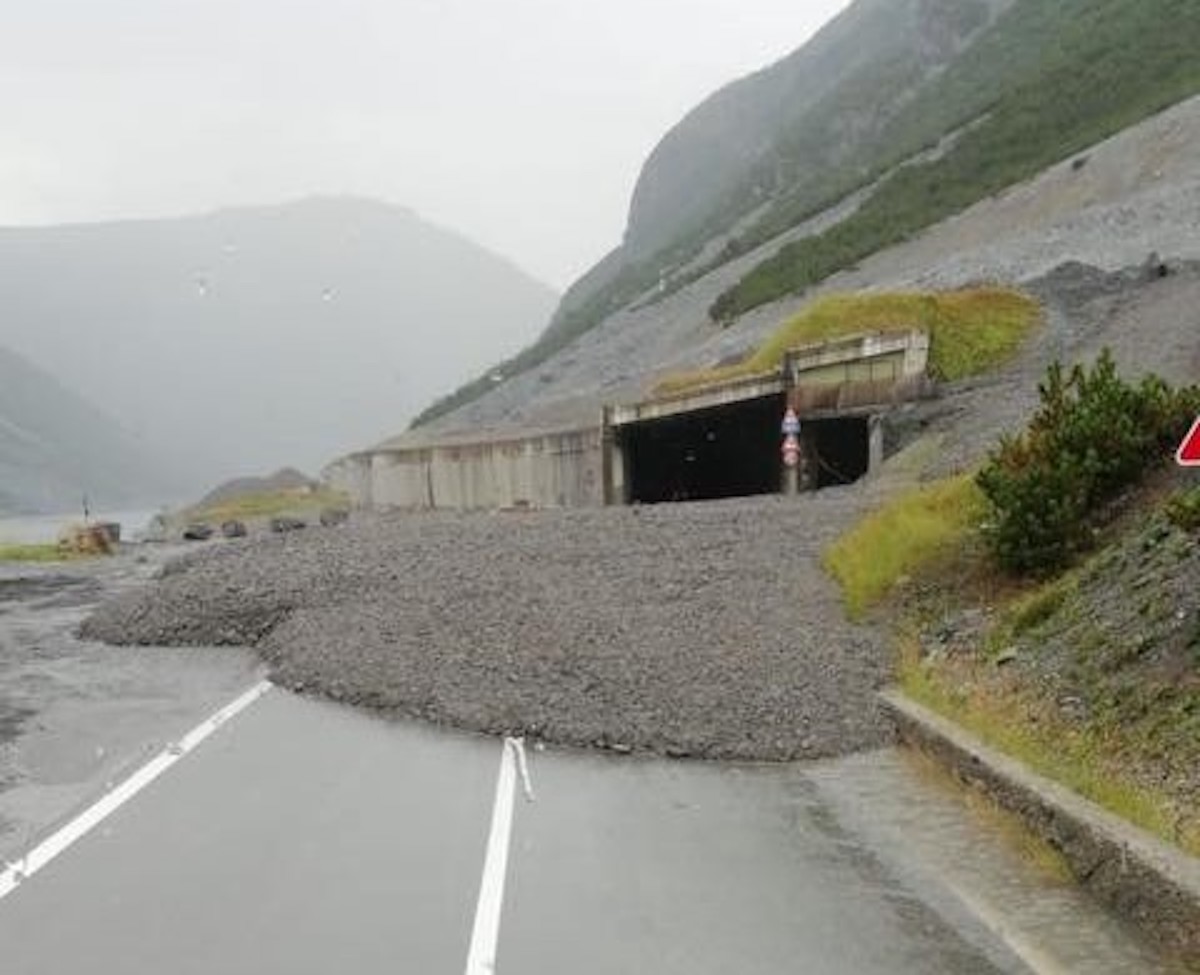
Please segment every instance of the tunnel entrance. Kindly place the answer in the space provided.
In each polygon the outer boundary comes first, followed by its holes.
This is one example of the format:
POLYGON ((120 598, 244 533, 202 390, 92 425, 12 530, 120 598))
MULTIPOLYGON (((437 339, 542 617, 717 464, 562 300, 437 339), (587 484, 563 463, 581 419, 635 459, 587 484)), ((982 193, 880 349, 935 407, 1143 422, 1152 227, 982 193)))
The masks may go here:
POLYGON ((718 499, 780 492, 782 486, 779 453, 779 422, 785 407, 783 395, 775 395, 684 413, 665 418, 634 423, 622 428, 620 434, 626 458, 630 503, 644 503, 718 499))
POLYGON ((804 423, 806 449, 811 449, 817 489, 854 483, 866 475, 870 468, 870 426, 868 417, 838 417, 826 419, 809 420, 804 423))
MULTIPOLYGON (((628 502, 645 504, 719 499, 779 493, 783 490, 780 422, 787 403, 783 395, 772 395, 625 425, 618 430, 624 460, 628 502)), ((804 487, 809 490, 853 483, 867 474, 870 466, 870 425, 867 416, 803 419, 802 445, 808 460, 804 468, 804 487)))

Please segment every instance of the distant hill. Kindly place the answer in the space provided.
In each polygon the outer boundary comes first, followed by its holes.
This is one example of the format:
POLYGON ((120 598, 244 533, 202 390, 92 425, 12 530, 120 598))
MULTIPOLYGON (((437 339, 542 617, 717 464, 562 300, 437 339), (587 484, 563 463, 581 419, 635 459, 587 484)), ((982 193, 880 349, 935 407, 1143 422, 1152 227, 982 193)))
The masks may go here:
POLYGON ((112 508, 137 503, 159 503, 174 496, 170 472, 154 462, 145 449, 94 406, 67 390, 54 378, 11 351, 0 346, 0 512, 15 513, 77 511, 85 494, 96 508, 112 508))
POLYGON ((34 361, 52 365, 59 380, 108 412, 149 446, 167 455, 195 495, 209 485, 244 472, 288 466, 316 470, 338 453, 379 440, 404 424, 422 404, 533 339, 548 319, 558 296, 502 258, 397 206, 351 198, 317 198, 284 205, 225 210, 205 216, 58 227, 0 229, 0 305, 4 342, 34 361))
MULTIPOLYGON (((647 160, 636 186, 622 245, 570 288, 541 338, 495 369, 510 378, 537 368, 602 323, 622 320, 765 247, 768 251, 707 301, 706 316, 727 325, 766 303, 804 291, 886 247, 912 239, 921 231, 1200 91, 1200 21, 1194 0, 857 0, 794 54, 711 95, 666 134, 647 160), (820 224, 800 240, 785 238, 815 219, 820 224)), ((429 422, 494 391, 486 373, 424 411, 420 421, 429 422)), ((628 371, 649 365, 630 359, 628 371)))
POLYGON ((267 476, 249 476, 237 478, 224 483, 205 494, 196 507, 206 508, 252 495, 271 494, 280 492, 309 490, 318 488, 318 483, 295 469, 285 468, 267 476))

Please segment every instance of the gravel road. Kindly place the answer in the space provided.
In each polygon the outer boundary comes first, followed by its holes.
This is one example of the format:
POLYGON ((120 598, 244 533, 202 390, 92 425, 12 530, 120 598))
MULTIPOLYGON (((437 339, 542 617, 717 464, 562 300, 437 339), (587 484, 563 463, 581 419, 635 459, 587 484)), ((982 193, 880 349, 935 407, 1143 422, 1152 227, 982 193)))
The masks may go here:
POLYGON ((713 758, 776 760, 837 755, 884 743, 891 733, 872 696, 888 675, 889 650, 878 633, 844 622, 836 589, 819 568, 820 549, 865 501, 866 490, 851 488, 793 501, 776 498, 661 507, 482 514, 372 515, 343 526, 242 543, 212 545, 177 563, 152 587, 105 605, 84 624, 84 635, 112 642, 172 645, 252 644, 271 666, 274 679, 289 688, 375 709, 489 733, 524 733, 562 744, 713 758))

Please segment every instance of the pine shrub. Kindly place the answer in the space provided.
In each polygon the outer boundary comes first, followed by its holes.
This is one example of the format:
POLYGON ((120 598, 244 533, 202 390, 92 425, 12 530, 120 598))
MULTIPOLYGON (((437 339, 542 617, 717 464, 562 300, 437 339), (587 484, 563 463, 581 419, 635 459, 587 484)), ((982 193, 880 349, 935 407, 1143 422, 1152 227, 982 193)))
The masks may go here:
POLYGON ((992 552, 1003 567, 1014 572, 1041 575, 1060 570, 1089 543, 1098 509, 1163 461, 1188 428, 1200 406, 1200 386, 1173 391, 1160 377, 1148 376, 1136 384, 1127 383, 1118 374, 1111 352, 1106 349, 1090 370, 1077 365, 1068 373, 1056 362, 1039 388, 1041 405, 1025 433, 1003 439, 976 479, 991 507, 987 536, 992 552))

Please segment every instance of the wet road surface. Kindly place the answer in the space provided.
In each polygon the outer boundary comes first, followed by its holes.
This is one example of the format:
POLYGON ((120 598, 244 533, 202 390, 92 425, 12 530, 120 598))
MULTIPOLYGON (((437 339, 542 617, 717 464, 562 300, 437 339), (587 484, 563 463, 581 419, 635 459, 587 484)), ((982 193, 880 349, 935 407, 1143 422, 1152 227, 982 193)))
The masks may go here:
POLYGON ((47 973, 456 972, 466 971, 494 811, 505 794, 513 805, 495 956, 499 973, 871 973, 1155 972, 1156 961, 1094 906, 1007 850, 948 792, 922 777, 895 751, 809 766, 742 767, 663 762, 528 750, 531 802, 518 775, 497 791, 497 770, 514 750, 497 742, 380 720, 274 690, 237 716, 67 851, 0 901, 0 943, 5 974, 47 973), (1053 909, 1054 924, 1039 929, 1021 913, 1040 917, 1053 909))
POLYGON ((5 975, 89 973, 456 972, 560 973, 789 972, 870 974, 1024 972, 1153 973, 1164 969, 1140 942, 1075 889, 1033 865, 955 790, 897 750, 817 764, 759 767, 667 762, 528 749, 530 802, 509 745, 380 719, 272 690, 185 752, 170 745, 262 677, 253 655, 226 649, 111 648, 80 642, 72 631, 98 598, 145 580, 171 552, 44 570, 0 566, 0 969, 5 975), (47 865, 4 893, 8 864, 79 822, 91 803, 109 798, 166 754, 169 767, 47 865), (496 787, 507 762, 507 786, 496 787))
POLYGON ((52 823, 70 816, 90 797, 104 790, 254 682, 262 668, 252 653, 226 648, 108 647, 77 640, 74 630, 101 598, 144 583, 177 548, 150 548, 142 558, 133 556, 41 567, 0 562, 0 863, 31 845, 34 837, 52 823))

